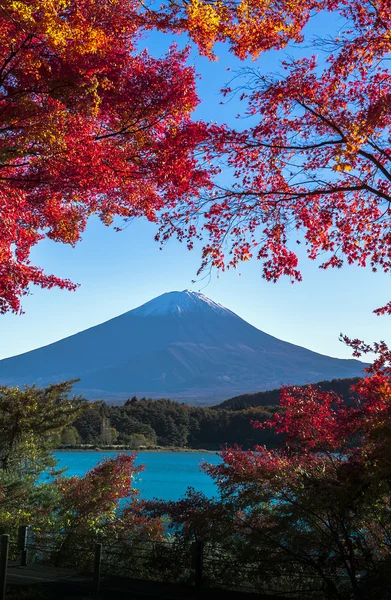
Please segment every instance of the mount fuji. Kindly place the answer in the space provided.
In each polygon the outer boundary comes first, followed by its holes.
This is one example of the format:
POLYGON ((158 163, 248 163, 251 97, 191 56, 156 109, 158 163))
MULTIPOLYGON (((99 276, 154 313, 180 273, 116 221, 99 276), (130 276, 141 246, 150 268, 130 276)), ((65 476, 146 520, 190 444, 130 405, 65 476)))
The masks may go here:
POLYGON ((81 378, 74 390, 90 399, 104 399, 110 402, 120 402, 131 396, 166 397, 178 399, 188 403, 211 404, 234 395, 272 389, 284 384, 302 384, 328 379, 361 376, 364 364, 358 361, 332 358, 280 340, 257 329, 229 310, 198 293, 186 290, 166 293, 137 308, 101 324, 41 348, 0 361, 0 384, 11 385, 35 384, 39 386, 74 378, 81 378))

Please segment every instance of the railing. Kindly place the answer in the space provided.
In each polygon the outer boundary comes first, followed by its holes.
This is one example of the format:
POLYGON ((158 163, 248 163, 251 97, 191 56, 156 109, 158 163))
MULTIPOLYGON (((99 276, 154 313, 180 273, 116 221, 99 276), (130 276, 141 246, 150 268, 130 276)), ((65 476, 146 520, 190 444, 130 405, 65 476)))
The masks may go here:
MULTIPOLYGON (((20 566, 36 563, 50 567, 70 567, 87 576, 94 597, 99 598, 102 577, 115 576, 158 582, 180 583, 195 588, 215 588, 236 591, 254 592, 265 596, 319 600, 327 598, 327 587, 324 580, 316 573, 300 564, 291 562, 266 563, 247 559, 240 554, 240 548, 201 542, 185 543, 181 538, 159 541, 133 537, 121 537, 113 541, 107 538, 96 543, 72 532, 43 532, 21 527, 17 540, 10 540, 8 535, 1 536, 0 555, 0 600, 4 600, 8 559, 9 555, 17 559, 20 566)), ((343 589, 345 577, 341 574, 339 584, 343 589)))
POLYGON ((157 582, 181 582, 197 587, 201 586, 202 570, 200 543, 194 545, 189 554, 173 542, 150 540, 140 538, 124 537, 115 540, 96 543, 66 531, 59 532, 35 531, 27 527, 20 527, 17 540, 10 541, 10 535, 0 535, 0 600, 5 600, 7 573, 10 557, 22 567, 35 564, 51 567, 71 567, 91 579, 91 586, 94 597, 98 598, 102 576, 118 576, 157 582))
POLYGON ((0 554, 0 600, 5 600, 6 588, 6 582, 8 561, 9 551, 9 535, 1 535, 0 554))

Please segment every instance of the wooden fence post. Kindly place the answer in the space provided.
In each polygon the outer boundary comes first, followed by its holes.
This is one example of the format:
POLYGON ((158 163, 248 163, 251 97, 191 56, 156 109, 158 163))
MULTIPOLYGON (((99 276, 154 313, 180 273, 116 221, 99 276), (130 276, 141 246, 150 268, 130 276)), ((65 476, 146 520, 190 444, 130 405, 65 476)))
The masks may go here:
POLYGON ((101 564, 102 548, 102 543, 96 543, 95 546, 94 560, 93 583, 93 596, 96 600, 99 598, 100 588, 101 564))
POLYGON ((18 532, 18 549, 20 553, 20 567, 26 567, 27 565, 28 553, 27 546, 29 526, 20 526, 18 532))
POLYGON ((202 585, 203 573, 204 544, 202 540, 196 540, 192 545, 192 566, 194 570, 194 580, 196 589, 200 589, 202 585))
POLYGON ((1 536, 0 559, 0 600, 5 600, 6 589, 7 571, 8 562, 9 542, 9 535, 5 534, 1 536))

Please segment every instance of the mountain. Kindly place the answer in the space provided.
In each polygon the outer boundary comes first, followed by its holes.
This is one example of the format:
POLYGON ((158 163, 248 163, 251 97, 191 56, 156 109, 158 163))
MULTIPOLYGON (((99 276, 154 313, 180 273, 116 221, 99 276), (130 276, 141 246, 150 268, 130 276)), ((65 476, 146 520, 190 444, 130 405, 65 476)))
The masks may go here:
POLYGON ((164 294, 135 309, 101 324, 44 347, 0 361, 0 383, 10 385, 33 384, 42 385, 78 377, 82 381, 74 387, 76 391, 91 399, 101 398, 113 402, 123 400, 131 396, 170 397, 193 403, 210 404, 234 395, 275 388, 283 384, 302 384, 327 379, 360 376, 364 364, 356 360, 344 360, 328 357, 280 340, 257 329, 232 312, 201 294, 186 290, 164 294))

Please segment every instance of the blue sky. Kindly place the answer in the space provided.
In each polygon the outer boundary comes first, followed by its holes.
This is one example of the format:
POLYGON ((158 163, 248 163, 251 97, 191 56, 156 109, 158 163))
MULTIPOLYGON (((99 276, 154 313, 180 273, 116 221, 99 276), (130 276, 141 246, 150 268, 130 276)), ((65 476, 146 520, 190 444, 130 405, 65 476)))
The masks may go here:
MULTIPOLYGON (((293 285, 286 279, 275 284, 267 283, 261 278, 260 265, 255 261, 244 264, 240 269, 221 274, 213 272, 209 281, 198 281, 193 284, 200 261, 200 247, 189 253, 185 246, 173 240, 161 251, 154 239, 155 227, 143 220, 132 222, 121 234, 107 228, 92 218, 81 243, 74 249, 45 240, 33 250, 32 261, 59 276, 68 277, 82 285, 77 292, 32 289, 32 294, 23 300, 24 315, 0 315, 0 358, 11 356, 42 346, 107 320, 131 309, 167 291, 189 289, 199 291, 235 312, 258 328, 279 338, 331 356, 350 358, 350 350, 337 340, 340 332, 369 341, 384 339, 391 343, 390 318, 373 316, 372 310, 390 300, 391 294, 388 275, 374 274, 368 269, 347 266, 340 270, 321 271, 303 255, 300 263, 304 282, 293 285)), ((198 86, 202 102, 195 115, 208 121, 225 121, 232 124, 239 107, 234 102, 221 107, 218 91, 242 65, 221 45, 217 50, 221 60, 212 63, 194 54, 191 59, 202 78, 198 86)), ((170 39, 161 35, 153 35, 146 44, 153 54, 163 53, 170 39)), ((321 14, 308 32, 308 36, 334 28, 337 24, 321 14)), ((276 71, 281 54, 267 53, 256 64, 266 71, 276 71)))

